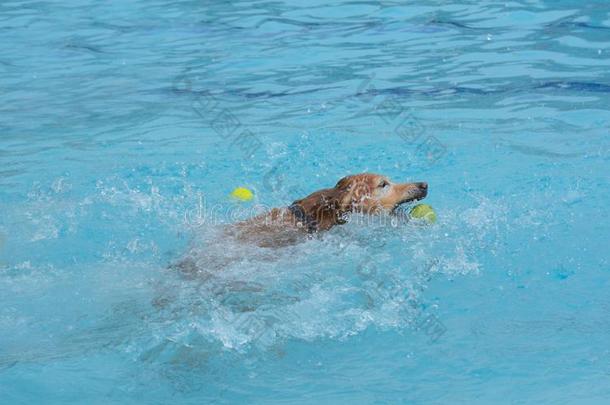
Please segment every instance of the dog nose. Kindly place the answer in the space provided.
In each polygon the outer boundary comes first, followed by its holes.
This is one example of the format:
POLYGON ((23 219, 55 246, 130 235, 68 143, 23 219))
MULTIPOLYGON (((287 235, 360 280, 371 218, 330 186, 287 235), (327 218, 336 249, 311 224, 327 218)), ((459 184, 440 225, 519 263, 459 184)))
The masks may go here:
POLYGON ((418 182, 418 187, 424 190, 426 190, 428 188, 428 184, 425 182, 420 182, 419 184, 418 182))

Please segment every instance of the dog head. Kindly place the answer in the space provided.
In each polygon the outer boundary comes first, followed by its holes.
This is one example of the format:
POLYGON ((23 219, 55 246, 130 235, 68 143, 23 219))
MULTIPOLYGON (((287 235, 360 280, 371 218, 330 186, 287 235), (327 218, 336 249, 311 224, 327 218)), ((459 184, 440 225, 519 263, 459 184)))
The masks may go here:
POLYGON ((323 230, 328 229, 337 224, 345 223, 345 217, 350 213, 376 214, 393 212, 400 204, 425 198, 427 194, 428 185, 424 182, 412 183, 394 183, 385 176, 367 173, 343 177, 334 188, 320 190, 303 199, 295 201, 293 206, 298 206, 303 213, 303 217, 314 223, 316 230, 323 230))

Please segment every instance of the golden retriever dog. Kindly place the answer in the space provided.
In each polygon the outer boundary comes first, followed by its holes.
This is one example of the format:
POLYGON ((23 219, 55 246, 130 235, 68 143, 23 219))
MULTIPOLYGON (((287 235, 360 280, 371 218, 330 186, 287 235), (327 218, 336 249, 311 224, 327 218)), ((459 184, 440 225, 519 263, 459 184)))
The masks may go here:
POLYGON ((317 191, 304 198, 295 201, 288 207, 272 209, 268 212, 235 224, 226 231, 239 240, 254 243, 261 247, 273 247, 296 243, 304 236, 328 230, 337 225, 344 224, 351 213, 371 215, 394 212, 397 207, 404 203, 425 198, 429 187, 426 182, 406 183, 394 183, 386 176, 369 173, 363 173, 344 177, 334 187, 317 191))
POLYGON ((228 226, 221 230, 219 235, 208 241, 204 250, 197 244, 176 263, 170 264, 170 268, 177 270, 184 276, 191 278, 196 277, 201 281, 210 279, 220 270, 240 261, 250 253, 254 253, 259 260, 272 260, 275 256, 272 251, 267 252, 259 250, 253 252, 250 248, 277 248, 295 244, 335 226, 346 223, 350 214, 357 213, 367 215, 392 214, 401 204, 426 198, 428 187, 426 182, 406 183, 395 183, 383 175, 364 173, 342 178, 334 187, 317 191, 304 198, 295 201, 288 207, 274 208, 265 213, 228 226))

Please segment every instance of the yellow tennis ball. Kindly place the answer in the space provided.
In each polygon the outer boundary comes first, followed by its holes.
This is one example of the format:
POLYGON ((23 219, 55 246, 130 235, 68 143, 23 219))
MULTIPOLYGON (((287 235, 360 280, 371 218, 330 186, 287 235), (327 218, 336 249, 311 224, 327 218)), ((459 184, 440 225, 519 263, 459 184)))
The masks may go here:
POLYGON ((411 217, 417 219, 423 219, 430 223, 434 223, 437 218, 436 214, 431 206, 426 204, 418 204, 411 209, 410 214, 411 217))
POLYGON ((248 201, 252 199, 253 197, 253 193, 249 189, 242 187, 238 187, 233 190, 230 194, 230 196, 238 200, 243 201, 248 201))

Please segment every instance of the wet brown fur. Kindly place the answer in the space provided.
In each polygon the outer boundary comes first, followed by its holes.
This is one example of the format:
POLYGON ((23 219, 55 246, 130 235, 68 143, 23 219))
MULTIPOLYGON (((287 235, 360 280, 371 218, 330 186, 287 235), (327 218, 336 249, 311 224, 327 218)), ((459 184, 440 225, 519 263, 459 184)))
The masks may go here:
POLYGON ((268 212, 233 225, 228 231, 239 239, 245 241, 252 242, 262 247, 269 247, 285 245, 294 243, 308 234, 328 230, 337 225, 345 223, 347 215, 351 213, 360 213, 373 215, 385 212, 390 213, 399 205, 406 202, 424 198, 427 194, 427 183, 393 183, 386 176, 370 173, 363 173, 344 177, 332 188, 319 190, 304 198, 295 201, 292 206, 301 210, 302 214, 300 218, 289 207, 275 208, 268 212))

